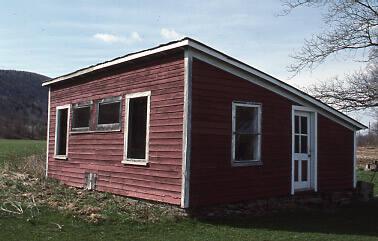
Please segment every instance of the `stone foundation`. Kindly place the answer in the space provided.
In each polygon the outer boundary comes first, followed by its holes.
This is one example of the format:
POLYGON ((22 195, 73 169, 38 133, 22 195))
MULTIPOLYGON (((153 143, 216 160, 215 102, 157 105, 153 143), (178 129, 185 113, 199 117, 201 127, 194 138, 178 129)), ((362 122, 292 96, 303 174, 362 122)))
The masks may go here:
POLYGON ((249 202, 235 203, 224 205, 198 208, 187 210, 190 215, 197 216, 215 217, 230 216, 256 215, 257 216, 277 211, 299 208, 307 208, 330 209, 343 205, 348 204, 354 199, 355 195, 352 191, 345 191, 343 192, 321 193, 309 193, 297 194, 293 196, 279 197, 253 201, 249 202))

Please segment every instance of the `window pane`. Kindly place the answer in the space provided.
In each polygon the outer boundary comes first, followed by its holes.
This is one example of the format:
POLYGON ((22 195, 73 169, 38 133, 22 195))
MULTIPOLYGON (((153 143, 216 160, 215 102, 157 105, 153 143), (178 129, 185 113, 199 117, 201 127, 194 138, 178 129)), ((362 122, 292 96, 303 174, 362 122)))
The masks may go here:
POLYGON ((236 161, 257 160, 258 158, 258 135, 248 134, 236 134, 235 139, 235 159, 236 161))
POLYGON ((78 128, 89 127, 90 113, 90 107, 88 106, 86 107, 74 108, 73 111, 73 120, 72 127, 74 128, 78 128))
POLYGON ((146 138, 147 116, 147 97, 140 97, 138 98, 134 98, 129 100, 128 130, 127 158, 140 159, 144 159, 146 158, 145 154, 146 150, 146 138))
POLYGON ((294 151, 295 153, 299 153, 299 147, 300 143, 299 142, 299 138, 300 136, 299 135, 295 135, 294 142, 295 140, 294 147, 294 151))
POLYGON ((301 118, 301 132, 302 134, 306 134, 308 133, 307 128, 307 117, 303 116, 301 118))
POLYGON ((59 109, 57 113, 57 120, 56 120, 58 123, 57 129, 57 133, 56 154, 59 155, 66 155, 67 139, 67 125, 68 109, 59 109))
POLYGON ((295 133, 299 133, 299 116, 295 116, 295 133))
POLYGON ((298 167, 299 169, 298 164, 298 160, 294 160, 294 181, 298 181, 298 167))
POLYGON ((236 111, 236 123, 235 127, 236 127, 235 131, 238 133, 244 133, 257 134, 258 132, 258 108, 256 107, 247 107, 237 106, 236 111))
POLYGON ((112 103, 99 103, 98 118, 98 124, 113 124, 120 123, 120 102, 114 102, 112 103))
POLYGON ((307 153, 307 140, 308 140, 307 136, 301 136, 301 153, 307 153))

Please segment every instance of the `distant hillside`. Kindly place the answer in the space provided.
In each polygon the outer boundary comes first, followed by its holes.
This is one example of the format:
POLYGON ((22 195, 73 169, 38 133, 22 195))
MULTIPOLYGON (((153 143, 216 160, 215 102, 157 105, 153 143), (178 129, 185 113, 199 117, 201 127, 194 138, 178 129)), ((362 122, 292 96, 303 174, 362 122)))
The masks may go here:
POLYGON ((41 139, 45 138, 47 117, 47 106, 48 92, 47 88, 41 86, 41 83, 49 77, 30 72, 10 70, 0 70, 0 138, 31 139, 41 139))

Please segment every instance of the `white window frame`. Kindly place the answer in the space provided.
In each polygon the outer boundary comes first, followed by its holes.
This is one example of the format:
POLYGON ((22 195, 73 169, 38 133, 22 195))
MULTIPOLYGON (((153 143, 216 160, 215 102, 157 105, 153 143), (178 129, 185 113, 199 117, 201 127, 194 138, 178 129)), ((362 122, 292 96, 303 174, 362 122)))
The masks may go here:
POLYGON ((144 92, 139 92, 125 95, 125 110, 124 131, 124 155, 122 163, 124 164, 141 165, 145 166, 148 164, 149 158, 149 140, 150 118, 150 107, 151 91, 148 91, 144 92), (128 138, 128 125, 129 111, 129 107, 130 99, 136 98, 140 98, 138 97, 147 97, 147 107, 146 128, 146 148, 145 159, 143 159, 127 158, 128 138))
POLYGON ((70 104, 69 104, 65 105, 56 107, 55 120, 56 124, 55 125, 55 134, 54 153, 54 157, 55 159, 59 159, 66 160, 68 157, 69 136, 70 124, 71 106, 70 104), (58 125, 58 111, 63 109, 67 109, 67 127, 66 146, 66 155, 57 155, 57 143, 58 125))
POLYGON ((93 106, 93 102, 92 100, 90 101, 78 103, 72 105, 72 119, 71 124, 72 122, 71 131, 74 132, 88 132, 90 131, 91 121, 91 114, 93 106), (75 114, 75 109, 85 108, 88 107, 89 107, 90 111, 89 115, 89 120, 88 127, 74 127, 75 121, 74 122, 75 114))
POLYGON ((261 140, 262 132, 261 134, 262 118, 262 104, 253 102, 251 102, 233 101, 232 106, 232 147, 231 154, 232 156, 231 161, 231 165, 236 167, 239 166, 243 166, 262 165, 261 154, 261 140), (241 161, 235 160, 236 142, 236 109, 238 107, 248 107, 257 108, 258 117, 257 129, 258 127, 258 132, 257 157, 259 157, 255 160, 245 160, 241 161))
POLYGON ((115 97, 111 97, 102 99, 98 101, 97 100, 96 107, 96 128, 95 126, 96 131, 110 131, 108 132, 115 131, 120 131, 121 129, 122 123, 121 119, 122 121, 122 96, 119 96, 115 97), (111 104, 113 103, 120 103, 119 112, 119 123, 101 124, 98 123, 99 119, 99 110, 100 104, 111 104))

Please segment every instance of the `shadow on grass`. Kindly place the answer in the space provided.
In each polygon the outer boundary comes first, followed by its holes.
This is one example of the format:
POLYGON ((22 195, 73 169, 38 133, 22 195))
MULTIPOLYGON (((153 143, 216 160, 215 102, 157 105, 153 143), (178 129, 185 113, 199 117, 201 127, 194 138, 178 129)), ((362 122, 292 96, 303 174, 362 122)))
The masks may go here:
POLYGON ((236 228, 249 229, 262 229, 274 231, 283 231, 303 233, 318 233, 344 235, 358 235, 378 237, 378 198, 368 202, 358 202, 345 206, 329 210, 322 209, 283 211, 262 216, 225 218, 221 219, 217 218, 201 218, 200 221, 211 224, 236 228))

